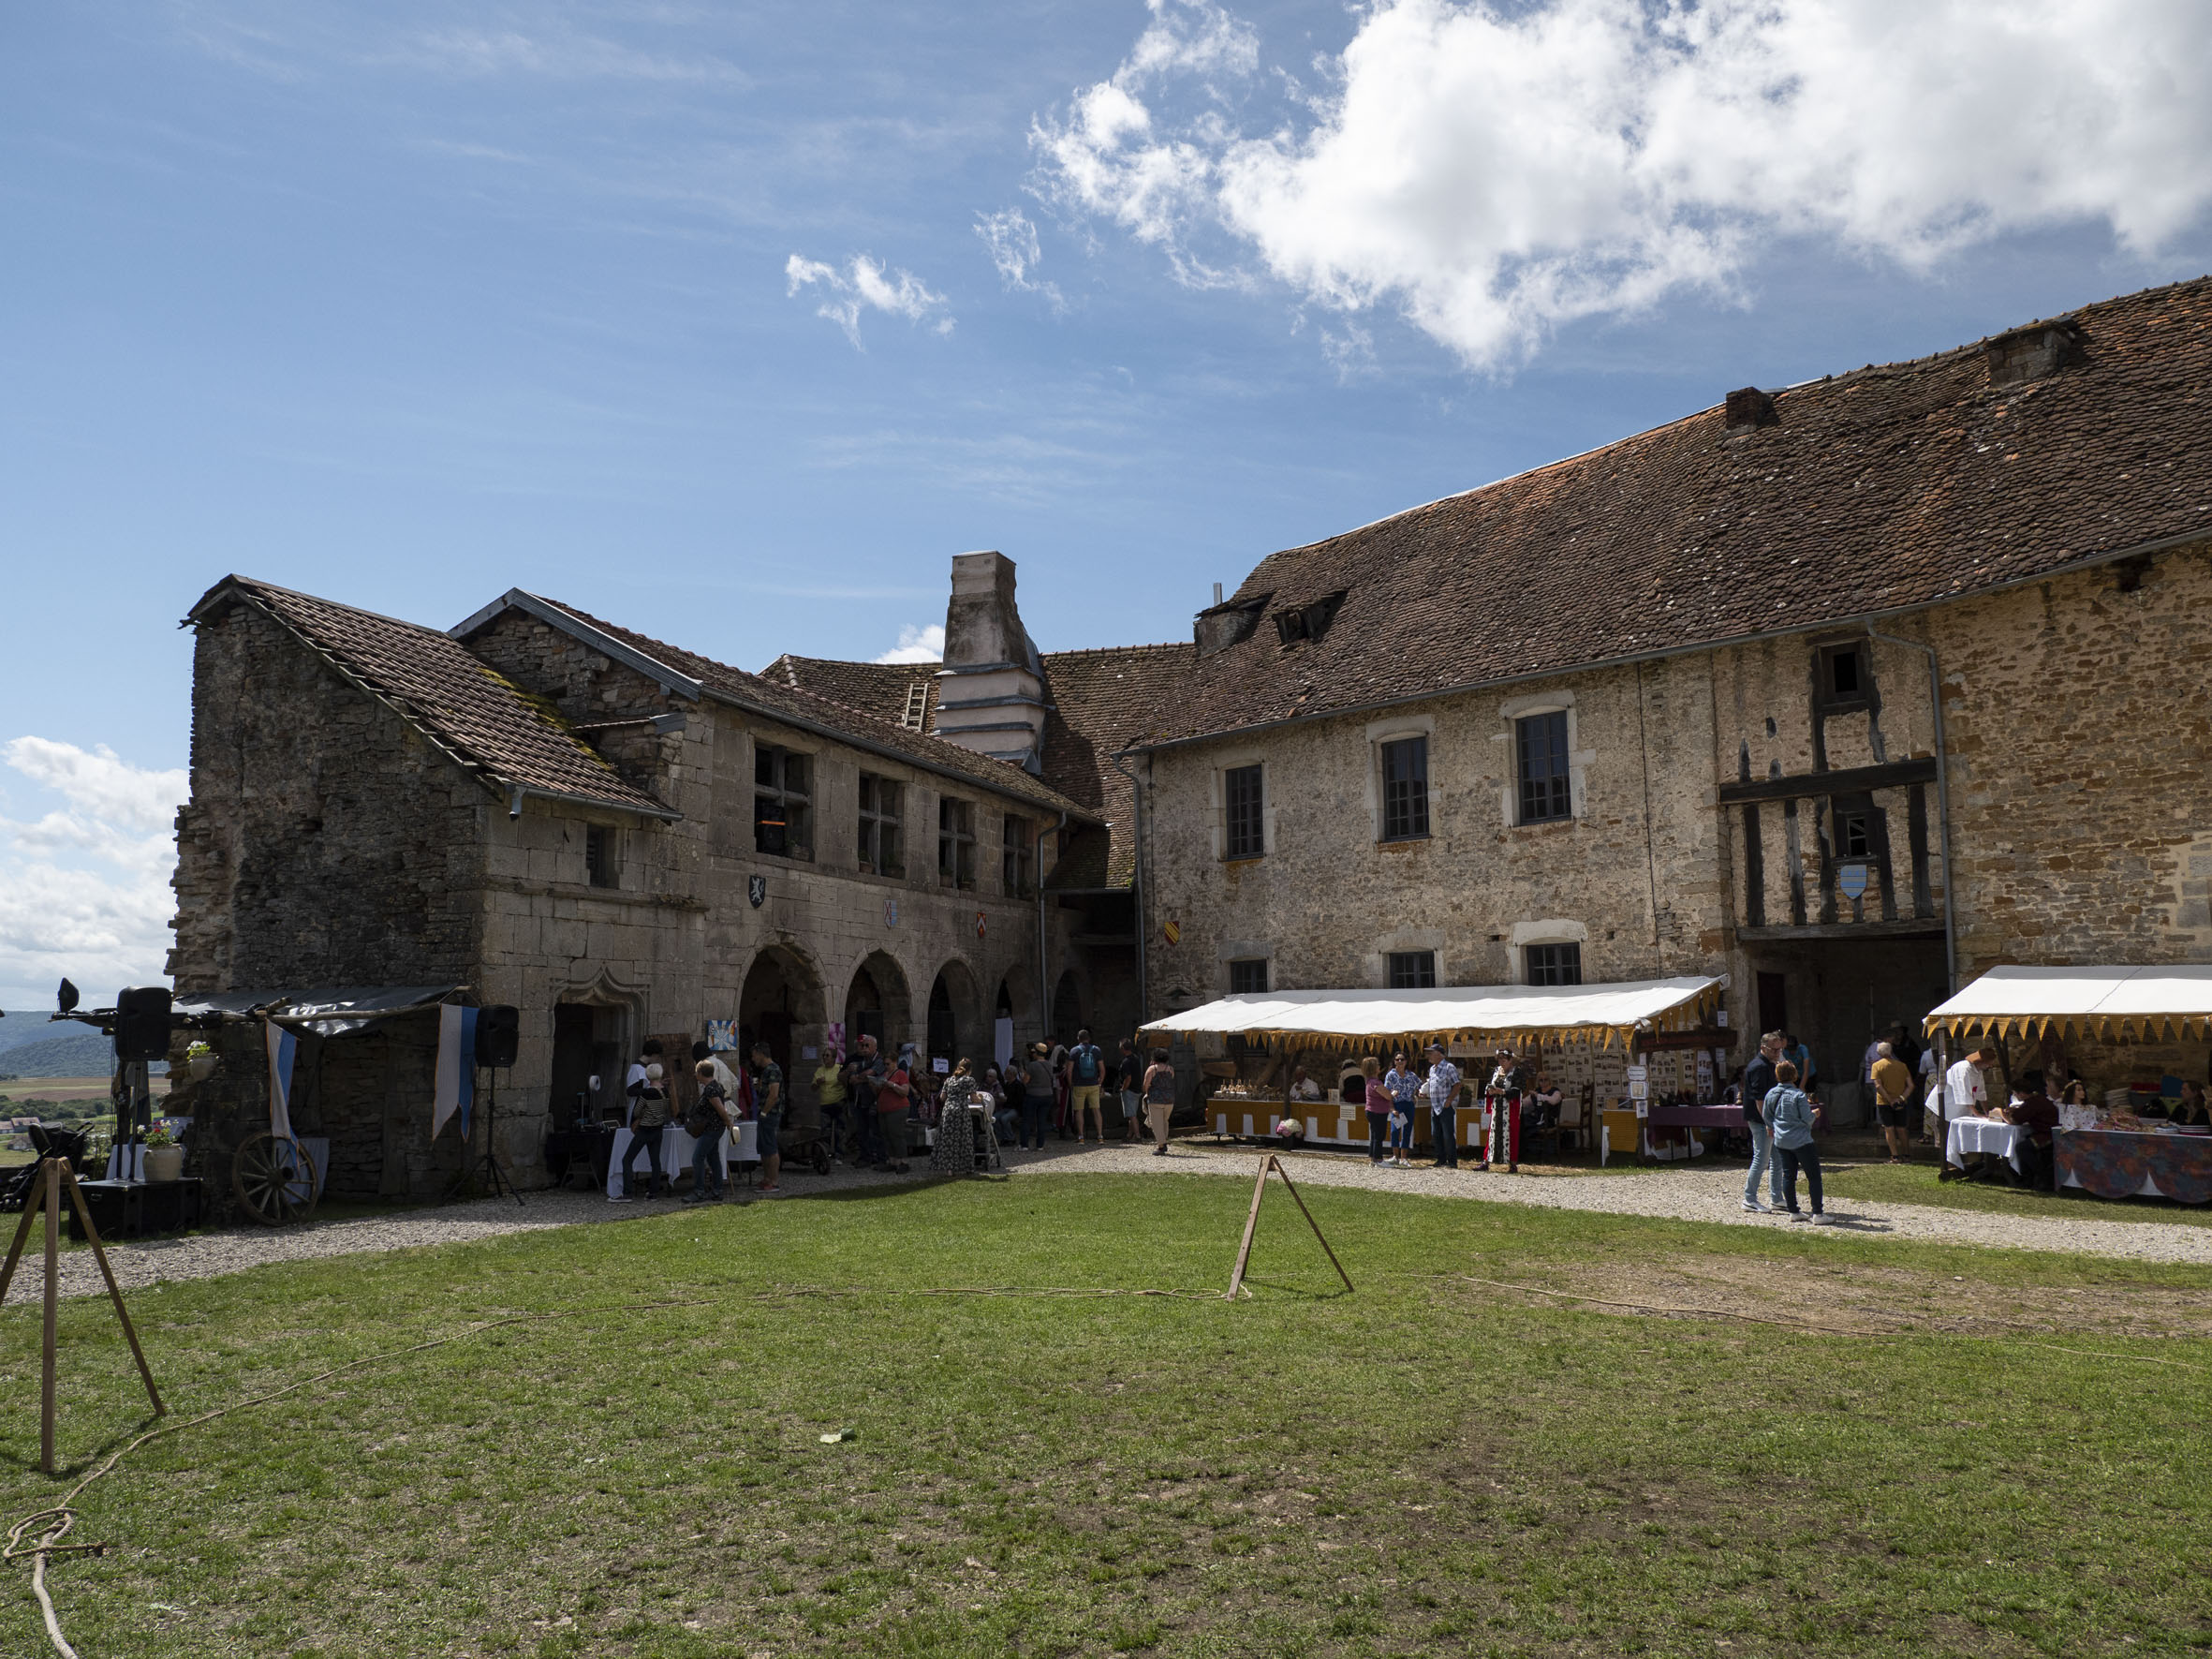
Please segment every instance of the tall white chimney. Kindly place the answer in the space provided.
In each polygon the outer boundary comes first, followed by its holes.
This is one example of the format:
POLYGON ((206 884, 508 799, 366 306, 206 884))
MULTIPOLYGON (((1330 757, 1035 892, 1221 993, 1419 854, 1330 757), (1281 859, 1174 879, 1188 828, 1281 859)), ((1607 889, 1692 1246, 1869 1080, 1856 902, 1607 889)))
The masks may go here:
POLYGON ((1020 620, 1015 596, 1015 565, 996 551, 983 551, 954 556, 935 731, 937 735, 972 750, 1040 773, 1045 709, 1040 656, 1020 620))

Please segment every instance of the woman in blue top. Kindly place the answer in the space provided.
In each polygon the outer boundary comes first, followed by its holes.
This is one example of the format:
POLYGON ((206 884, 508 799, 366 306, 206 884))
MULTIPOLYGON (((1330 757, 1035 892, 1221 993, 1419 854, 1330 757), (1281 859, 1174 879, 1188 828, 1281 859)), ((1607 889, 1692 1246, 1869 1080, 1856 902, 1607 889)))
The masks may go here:
POLYGON ((1783 1198, 1791 1219, 1795 1222, 1806 1219, 1797 1205, 1796 1179, 1801 1167, 1806 1176, 1811 1203, 1811 1221, 1821 1224, 1829 1221, 1823 1211, 1821 1171, 1813 1135, 1813 1105, 1804 1091, 1796 1087, 1798 1068, 1786 1059, 1776 1066, 1777 1085, 1763 1097, 1764 1117, 1773 1135, 1774 1150, 1780 1171, 1783 1198))

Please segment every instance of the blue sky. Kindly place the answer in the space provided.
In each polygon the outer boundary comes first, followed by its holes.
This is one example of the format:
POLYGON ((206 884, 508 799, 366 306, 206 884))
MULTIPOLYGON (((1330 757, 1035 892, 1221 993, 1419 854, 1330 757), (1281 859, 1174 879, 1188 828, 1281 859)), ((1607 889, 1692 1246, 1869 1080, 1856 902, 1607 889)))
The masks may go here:
POLYGON ((1210 592, 1273 551, 1707 407, 1727 391, 1915 354, 2212 265, 2204 210, 2208 8, 2169 0, 2026 7, 2001 30, 1965 0, 1719 0, 1688 13, 1605 0, 1501 7, 1058 3, 886 6, 83 4, 1 20, 0 534, 9 607, 0 689, 0 1007, 44 1000, 58 961, 96 985, 159 969, 162 828, 189 742, 189 603, 230 570, 442 626, 520 584, 751 668, 783 651, 874 657, 941 619, 950 555, 995 546, 1018 561, 1025 619, 1047 649, 1180 637, 1210 592))

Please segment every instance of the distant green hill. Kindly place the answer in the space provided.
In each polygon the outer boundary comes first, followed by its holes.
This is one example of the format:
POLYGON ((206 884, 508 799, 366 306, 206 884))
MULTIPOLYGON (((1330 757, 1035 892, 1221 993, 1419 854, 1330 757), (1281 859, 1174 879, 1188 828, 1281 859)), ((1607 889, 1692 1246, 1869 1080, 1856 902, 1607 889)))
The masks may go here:
MULTIPOLYGON (((0 1050, 0 1077, 37 1078, 105 1076, 112 1070, 113 1055, 110 1038, 79 1026, 74 1034, 48 1036, 0 1050)), ((166 1071, 165 1064, 155 1063, 155 1072, 166 1071)))

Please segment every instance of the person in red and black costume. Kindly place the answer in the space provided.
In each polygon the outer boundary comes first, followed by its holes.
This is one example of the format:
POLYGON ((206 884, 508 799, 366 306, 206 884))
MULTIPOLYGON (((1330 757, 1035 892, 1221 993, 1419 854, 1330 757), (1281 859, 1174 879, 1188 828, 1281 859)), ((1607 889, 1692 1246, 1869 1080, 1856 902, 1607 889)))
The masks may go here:
POLYGON ((1506 1162, 1510 1171, 1517 1169, 1523 1100, 1529 1090, 1528 1074, 1510 1048, 1497 1050, 1497 1065, 1484 1090, 1491 1108, 1489 1132, 1483 1142, 1482 1167, 1487 1170, 1494 1162, 1506 1162))

